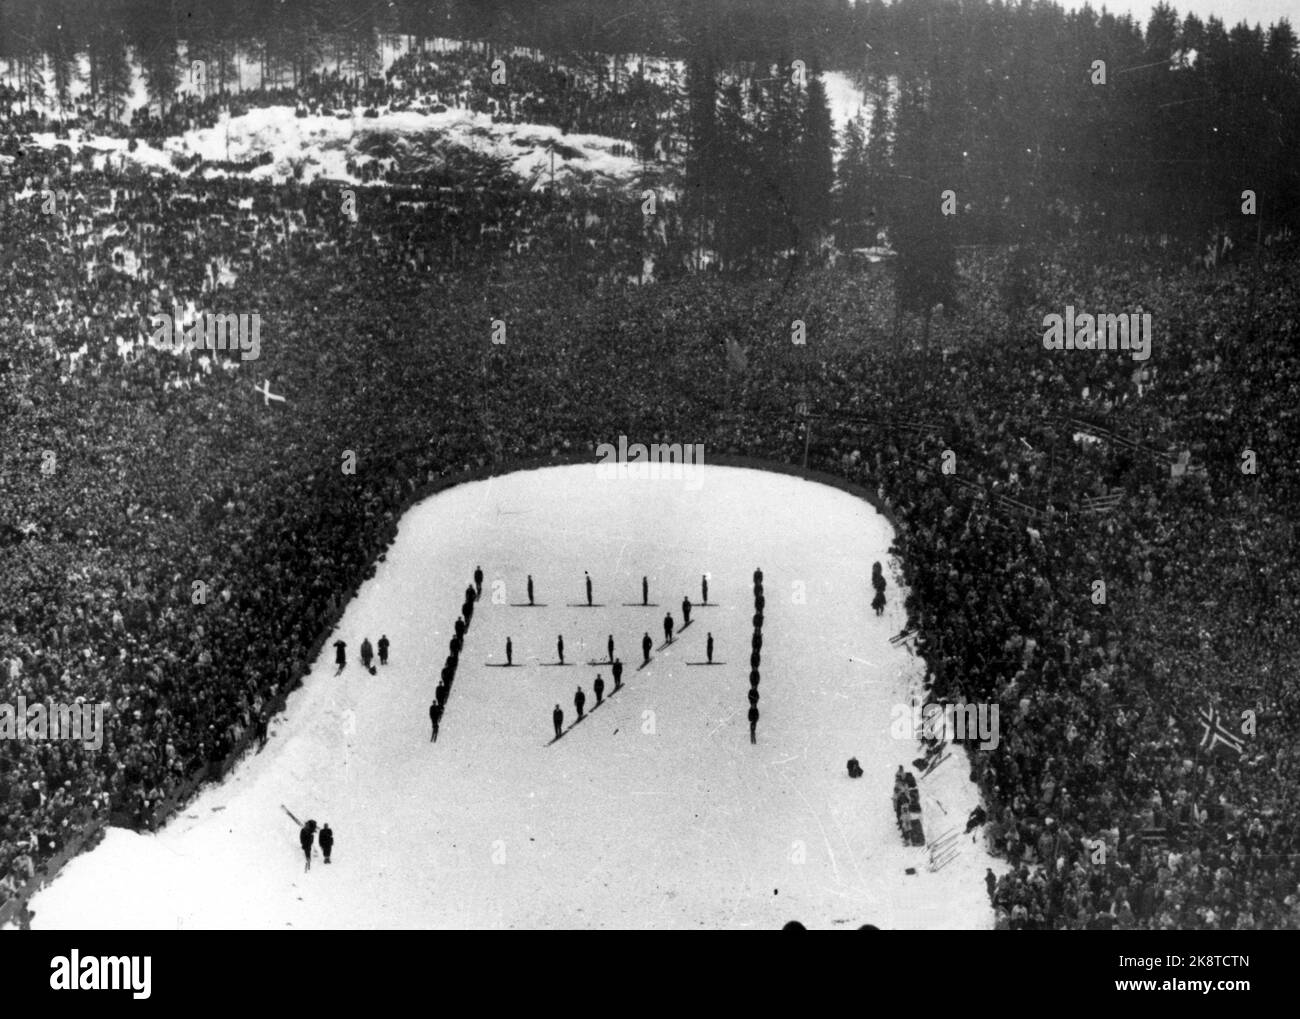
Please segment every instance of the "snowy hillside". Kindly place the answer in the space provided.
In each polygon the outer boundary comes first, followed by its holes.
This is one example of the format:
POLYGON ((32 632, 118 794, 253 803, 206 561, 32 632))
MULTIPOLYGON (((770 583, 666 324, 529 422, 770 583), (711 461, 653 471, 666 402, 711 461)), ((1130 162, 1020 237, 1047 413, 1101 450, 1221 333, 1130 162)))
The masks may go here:
MULTIPOLYGON (((842 492, 782 475, 719 467, 702 468, 701 482, 601 480, 593 466, 524 472, 452 489, 411 509, 378 572, 346 610, 336 636, 348 642, 349 664, 339 677, 328 647, 274 726, 268 745, 155 836, 116 830, 33 900, 34 926, 43 928, 620 927, 775 928, 794 918, 811 927, 847 926, 988 928, 993 920, 981 877, 990 861, 976 836, 961 836, 962 855, 933 874, 926 849, 903 846, 891 808, 893 771, 918 755, 915 742, 890 738, 891 711, 918 681, 918 660, 887 640, 904 626, 901 593, 891 580, 884 617, 870 611, 870 563, 885 559, 891 530, 872 507, 842 492), (427 711, 466 586, 479 563, 487 575, 437 742, 431 744, 427 711), (558 702, 571 722, 578 684, 593 705, 593 682, 610 634, 625 665, 624 688, 552 746, 551 708, 558 702), (766 604, 758 743, 751 746, 746 719, 754 567, 765 571, 766 604), (681 597, 699 602, 701 574, 708 572, 712 606, 696 606, 686 632, 638 672, 643 632, 660 644, 665 610, 681 625, 681 597), (285 810, 335 829, 335 862, 305 871, 296 825, 285 810), (356 662, 360 640, 383 633, 392 641, 391 661, 372 678, 356 662), (722 666, 699 667, 710 631, 722 666), (593 576, 595 608, 585 607, 583 570, 593 576), (531 572, 539 607, 520 607, 531 572), (844 762, 855 755, 866 776, 849 780, 844 762), (499 668, 509 635, 517 668, 499 668), (561 633, 569 666, 552 665, 561 633), (640 606, 643 574, 656 607, 640 606)), ((927 835, 961 828, 977 797, 959 753, 921 783, 927 835)))

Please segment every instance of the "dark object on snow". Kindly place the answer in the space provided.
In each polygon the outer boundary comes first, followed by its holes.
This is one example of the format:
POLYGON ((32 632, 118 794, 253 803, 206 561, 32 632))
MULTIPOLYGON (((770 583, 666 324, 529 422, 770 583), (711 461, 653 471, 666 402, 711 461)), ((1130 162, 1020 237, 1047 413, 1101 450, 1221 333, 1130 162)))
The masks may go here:
POLYGON ((847 763, 847 768, 849 777, 854 779, 862 777, 864 772, 856 758, 850 758, 847 763))

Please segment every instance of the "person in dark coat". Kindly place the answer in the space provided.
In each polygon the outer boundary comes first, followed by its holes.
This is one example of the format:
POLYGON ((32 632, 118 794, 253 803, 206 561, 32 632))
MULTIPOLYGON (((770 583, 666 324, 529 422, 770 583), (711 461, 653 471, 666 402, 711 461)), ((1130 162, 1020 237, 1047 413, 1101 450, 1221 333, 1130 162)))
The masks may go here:
POLYGON ((556 740, 562 735, 563 720, 563 712, 557 703, 553 712, 553 722, 556 740))
POLYGON ((370 667, 374 652, 371 644, 368 638, 364 638, 360 648, 360 654, 362 662, 364 668, 368 670, 370 667))
POLYGON ((340 639, 334 642, 334 646, 336 653, 335 661, 339 671, 342 671, 346 664, 346 643, 340 639))
POLYGON ((708 604, 708 579, 707 575, 702 575, 702 604, 708 604))
POLYGON ((596 696, 597 706, 602 703, 605 686, 603 679, 599 673, 594 681, 593 688, 596 696))
POLYGON ((513 651, 511 638, 508 635, 506 643, 506 651, 507 665, 512 665, 512 657, 513 651))
POLYGON ((454 629, 456 637, 463 637, 465 630, 465 624, 462 618, 458 617, 454 624, 454 629))
POLYGON ((608 636, 607 647, 607 660, 612 663, 614 659, 614 640, 612 634, 608 636))
POLYGON ((714 645, 714 641, 711 632, 707 635, 706 648, 706 657, 708 662, 712 664, 714 645))
POLYGON ((666 643, 672 641, 673 631, 673 620, 670 613, 665 615, 663 625, 666 643))
POLYGON ((382 665, 387 665, 388 654, 390 643, 386 635, 381 635, 377 645, 380 663, 382 665))
POLYGON ((462 613, 465 623, 466 631, 473 617, 475 601, 472 598, 467 600, 462 607, 462 613))
POLYGON ((690 616, 691 604, 688 597, 684 597, 681 606, 684 619, 683 628, 690 623, 690 616))
POLYGON ((474 573, 474 580, 476 599, 481 596, 483 580, 484 576, 480 566, 476 566, 474 573))
MULTIPOLYGON (((429 716, 432 728, 431 735, 431 742, 436 742, 442 711, 442 703, 436 699, 431 704, 429 710, 429 716)), ((444 689, 439 686, 439 690, 444 689)))
POLYGON ((592 592, 592 582, 588 573, 584 570, 587 606, 591 606, 593 601, 592 592))
POLYGON ((750 727, 751 743, 756 745, 756 726, 759 719, 759 712, 756 705, 751 705, 748 714, 748 718, 750 727))
POLYGON ((316 824, 313 820, 309 820, 300 831, 300 844, 303 848, 306 863, 305 870, 309 870, 310 866, 312 849, 316 824))
POLYGON ((644 658, 643 665, 649 662, 652 645, 652 641, 647 631, 643 637, 642 643, 643 655, 644 658))
POLYGON ((760 699, 759 690, 755 687, 751 687, 748 693, 748 700, 751 705, 756 705, 760 699))
POLYGON ((464 599, 465 603, 472 604, 476 599, 476 592, 473 585, 469 585, 465 590, 465 595, 464 599))
POLYGON ((753 578, 755 586, 759 586, 762 584, 763 576, 761 569, 757 568, 754 572, 753 578))
POLYGON ((642 584, 643 596, 643 606, 648 605, 648 577, 643 576, 642 584))
POLYGON ((327 864, 331 863, 330 857, 334 841, 333 832, 326 821, 319 834, 319 842, 324 858, 324 863, 327 864))
POLYGON ((615 691, 621 688, 621 678, 623 670, 623 666, 620 659, 615 658, 613 665, 614 687, 615 691))
POLYGON ((881 591, 877 590, 873 598, 871 605, 877 616, 882 615, 886 602, 885 594, 881 591))
POLYGON ((532 576, 528 574, 527 581, 527 592, 528 602, 530 606, 534 605, 534 588, 532 576))
POLYGON ((560 664, 564 664, 564 644, 562 635, 559 635, 557 639, 557 650, 558 660, 560 664))
POLYGON ((580 721, 584 716, 585 695, 580 686, 576 690, 574 698, 574 703, 580 721))
POLYGON ((435 703, 440 706, 445 705, 448 691, 448 685, 440 683, 435 691, 435 703))

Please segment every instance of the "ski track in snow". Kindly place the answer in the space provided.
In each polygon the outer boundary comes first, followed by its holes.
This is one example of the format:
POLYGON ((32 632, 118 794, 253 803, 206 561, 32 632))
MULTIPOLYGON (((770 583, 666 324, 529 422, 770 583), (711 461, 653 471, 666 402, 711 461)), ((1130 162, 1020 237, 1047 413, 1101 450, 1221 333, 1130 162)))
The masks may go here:
MULTIPOLYGON (((410 509, 375 576, 361 587, 260 753, 250 756, 155 835, 111 828, 100 846, 76 859, 31 903, 38 929, 182 928, 669 927, 775 928, 794 918, 811 928, 872 923, 883 928, 991 928, 983 868, 1005 869, 985 852, 981 832, 964 837, 962 855, 938 873, 929 873, 927 849, 903 846, 892 810, 893 770, 919 755, 917 743, 890 738, 891 709, 921 676, 921 662, 887 640, 904 627, 903 592, 891 584, 883 618, 871 611, 870 563, 887 560, 891 528, 871 506, 841 491, 780 474, 707 465, 698 491, 679 481, 601 480, 593 465, 527 471, 452 488, 410 509), (552 655, 556 633, 601 651, 611 631, 626 666, 623 689, 550 747, 552 706, 558 701, 571 722, 575 686, 588 692, 602 667, 542 668, 527 663, 552 655), (467 582, 480 563, 486 575, 437 744, 430 744, 427 710, 467 582), (702 622, 638 673, 639 637, 698 590, 706 571, 715 607, 696 607, 702 622), (766 597, 758 745, 749 744, 746 700, 753 568, 763 567, 766 597), (280 806, 335 829, 334 862, 304 871, 296 828, 280 806), (391 638, 390 664, 371 678, 356 661, 361 639, 391 638), (506 602, 522 601, 526 573, 533 573, 542 610, 491 602, 494 580, 506 582, 506 602), (710 629, 726 666, 689 669, 710 629), (501 654, 509 634, 522 669, 484 668, 501 654), (590 570, 602 610, 583 607, 583 570, 590 570), (336 678, 331 643, 348 641, 349 666, 336 678), (639 606, 641 574, 650 575, 653 611, 639 606), (850 781, 844 762, 855 755, 865 777, 850 781), (793 581, 806 583, 807 604, 794 604, 793 581)), ((963 822, 978 799, 959 750, 921 785, 926 832, 932 838, 963 822)))

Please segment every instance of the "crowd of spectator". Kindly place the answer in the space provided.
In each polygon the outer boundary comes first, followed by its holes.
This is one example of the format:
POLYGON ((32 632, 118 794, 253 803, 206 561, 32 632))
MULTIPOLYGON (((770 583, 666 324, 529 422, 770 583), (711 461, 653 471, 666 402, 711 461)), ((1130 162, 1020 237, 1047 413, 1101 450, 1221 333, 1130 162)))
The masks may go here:
MULTIPOLYGON (((109 705, 104 746, 97 754, 67 742, 0 741, 0 899, 13 894, 86 825, 107 818, 146 827, 176 789, 266 727, 271 704, 304 675, 317 642, 393 536, 400 510, 430 482, 495 465, 586 456, 617 434, 703 444, 719 452, 807 465, 877 489, 899 520, 897 546, 934 698, 998 702, 1004 725, 997 749, 968 751, 988 808, 987 839, 1010 866, 992 893, 998 927, 1300 927, 1299 752, 1285 722, 1296 707, 1298 573, 1293 523, 1300 374, 1294 340, 1300 302, 1292 253, 1277 251, 1206 277, 1083 243, 1035 252, 1031 291, 1014 315, 997 301, 998 256, 972 255, 963 265, 967 303, 936 330, 934 352, 915 349, 891 335, 890 281, 884 268, 817 270, 741 280, 689 274, 641 286, 610 270, 610 233, 582 196, 363 188, 356 219, 342 214, 335 188, 149 176, 86 167, 70 152, 32 149, 24 115, 0 130, 0 152, 22 153, 0 170, 0 589, 0 701, 83 698, 109 705), (1043 351, 1040 320, 1067 305, 1151 311, 1157 329, 1150 363, 1117 353, 1043 351), (198 309, 260 313, 263 324, 260 360, 151 348, 149 315, 198 309), (1233 719, 1253 710, 1258 722, 1241 755, 1201 753, 1195 710, 1211 702, 1233 719), (1077 439, 1071 419, 1095 422, 1139 447, 1077 439), (1185 452, 1203 469, 1172 478, 1166 455, 1185 452), (1085 498, 1117 494, 1116 506, 1088 513, 1085 498), (790 344, 790 320, 807 320, 807 344, 790 344), (357 452, 356 474, 338 471, 342 450, 357 452), (253 389, 265 381, 286 403, 269 403, 253 389), (956 454, 957 475, 939 471, 946 450, 956 454), (496 320, 507 324, 506 343, 490 340, 496 320)), ((398 73, 435 74, 416 59, 398 73)))

